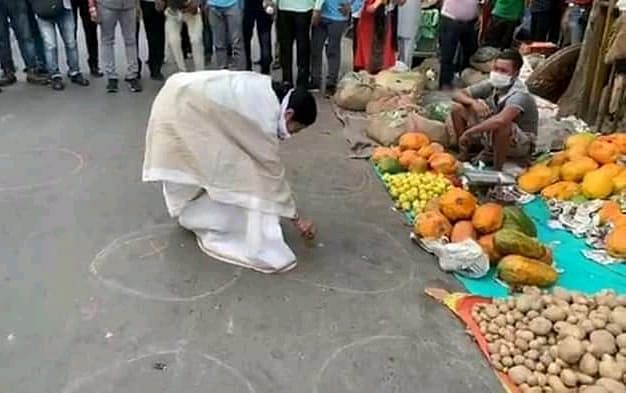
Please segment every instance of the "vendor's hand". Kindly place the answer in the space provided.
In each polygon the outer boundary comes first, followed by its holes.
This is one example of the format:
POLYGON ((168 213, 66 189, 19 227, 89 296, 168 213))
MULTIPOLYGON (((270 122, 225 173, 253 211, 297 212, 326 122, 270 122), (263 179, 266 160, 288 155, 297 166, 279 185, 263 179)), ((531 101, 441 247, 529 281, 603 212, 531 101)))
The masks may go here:
POLYGON ((311 26, 315 27, 319 25, 321 18, 321 10, 314 10, 312 14, 311 25, 311 26))
POLYGON ((165 8, 166 4, 164 0, 155 0, 155 8, 158 12, 162 12, 165 8))
POLYGON ((491 112, 490 108, 484 100, 480 99, 479 100, 475 100, 473 101, 471 106, 473 110, 479 117, 479 118, 484 119, 490 116, 491 112))
POLYGON ((476 131, 467 130, 460 137, 458 142, 460 154, 462 156, 467 156, 468 154, 469 149, 471 146, 474 140, 475 135, 477 135, 476 131))
POLYGON ((307 240, 311 240, 315 238, 316 234, 316 229, 312 221, 307 219, 301 219, 299 218, 294 221, 296 227, 300 233, 303 238, 307 240))

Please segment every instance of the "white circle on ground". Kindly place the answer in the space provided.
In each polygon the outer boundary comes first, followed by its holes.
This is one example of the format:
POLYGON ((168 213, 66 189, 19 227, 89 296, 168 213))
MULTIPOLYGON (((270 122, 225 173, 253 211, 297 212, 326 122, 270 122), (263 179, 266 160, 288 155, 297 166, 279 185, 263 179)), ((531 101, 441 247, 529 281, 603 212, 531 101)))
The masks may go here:
POLYGON ((133 295, 153 300, 168 301, 192 301, 221 292, 233 285, 241 275, 241 269, 229 264, 218 261, 201 252, 193 234, 175 225, 154 226, 146 230, 128 234, 116 239, 96 255, 90 266, 91 273, 109 287, 133 295))
POLYGON ((242 375, 237 369, 227 364, 223 361, 211 355, 185 351, 181 349, 174 349, 147 353, 118 363, 78 379, 68 384, 62 392, 67 393, 97 393, 120 392, 139 392, 162 393, 178 392, 193 393, 220 392, 227 386, 229 393, 256 393, 249 380, 242 375))
POLYGON ((374 224, 354 220, 334 218, 326 214, 328 221, 316 222, 318 233, 316 240, 309 243, 302 240, 295 232, 292 226, 286 226, 285 234, 297 257, 298 268, 285 276, 289 279, 313 285, 320 288, 335 290, 341 292, 367 294, 388 292, 401 288, 414 280, 416 265, 408 252, 400 242, 374 224))
POLYGON ((287 151, 284 156, 285 167, 293 189, 302 195, 329 198, 345 198, 357 196, 361 196, 371 183, 372 178, 368 172, 368 166, 361 160, 349 159, 346 155, 330 152, 318 152, 319 159, 309 158, 312 152, 301 150, 287 151))
POLYGON ((59 183, 66 177, 77 173, 84 167, 84 158, 78 153, 65 148, 42 148, 19 152, 0 153, 0 192, 8 192, 25 191, 38 188, 51 186, 59 183))

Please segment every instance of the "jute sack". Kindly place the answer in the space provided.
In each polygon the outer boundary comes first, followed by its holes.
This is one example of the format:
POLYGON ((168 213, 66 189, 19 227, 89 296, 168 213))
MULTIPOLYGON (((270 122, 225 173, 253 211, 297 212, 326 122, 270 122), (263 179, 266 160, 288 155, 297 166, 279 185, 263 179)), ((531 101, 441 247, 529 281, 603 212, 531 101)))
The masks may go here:
POLYGON ((334 98, 334 102, 341 108, 354 111, 363 111, 366 109, 367 103, 371 100, 375 90, 374 83, 372 76, 365 72, 350 72, 343 77, 339 83, 334 98))
POLYGON ((376 85, 386 88, 398 94, 402 94, 411 93, 415 95, 421 95, 424 89, 425 81, 424 75, 420 72, 416 71, 398 72, 390 70, 383 70, 375 76, 375 81, 376 85))
POLYGON ((611 41, 609 48, 605 56, 605 64, 611 64, 618 60, 622 60, 626 59, 626 14, 622 14, 614 23, 612 28, 611 41))
POLYGON ((367 104, 366 112, 370 115, 375 114, 386 111, 390 111, 396 109, 404 109, 402 108, 418 110, 418 109, 412 95, 408 94, 400 95, 384 96, 377 99, 374 99, 367 104))
POLYGON ((428 119, 411 110, 403 109, 385 111, 368 117, 368 123, 366 133, 370 138, 382 145, 388 146, 396 143, 400 136, 407 132, 413 132, 418 131, 423 133, 428 136, 431 141, 447 146, 448 142, 448 135, 444 123, 428 119))

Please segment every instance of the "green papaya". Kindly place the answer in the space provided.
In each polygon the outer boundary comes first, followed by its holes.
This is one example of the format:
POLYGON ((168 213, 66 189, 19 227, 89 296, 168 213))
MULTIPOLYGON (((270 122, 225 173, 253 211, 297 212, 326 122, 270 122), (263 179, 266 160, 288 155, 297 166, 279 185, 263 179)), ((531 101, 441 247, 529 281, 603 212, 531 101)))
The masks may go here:
POLYGON ((404 171, 403 167, 400 165, 399 161, 393 158, 389 157, 384 157, 377 163, 380 172, 384 173, 395 174, 404 171))
POLYGON ((494 240, 494 248, 499 254, 504 256, 514 254, 529 258, 538 259, 545 257, 547 251, 545 247, 536 239, 526 235, 520 231, 514 230, 515 229, 504 228, 495 233, 494 240))
POLYGON ((532 237, 536 237, 537 233, 535 225, 531 219, 517 206, 506 206, 504 209, 504 219, 503 228, 508 228, 517 230, 527 235, 532 237))

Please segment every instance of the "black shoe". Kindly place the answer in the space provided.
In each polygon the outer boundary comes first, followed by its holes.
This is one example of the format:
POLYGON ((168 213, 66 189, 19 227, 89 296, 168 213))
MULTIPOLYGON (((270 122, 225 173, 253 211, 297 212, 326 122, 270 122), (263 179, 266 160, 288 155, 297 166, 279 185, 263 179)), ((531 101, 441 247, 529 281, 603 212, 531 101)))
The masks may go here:
POLYGON ((325 91, 325 96, 326 98, 330 98, 334 96, 336 92, 336 87, 332 85, 327 85, 325 91))
POLYGON ((28 83, 36 85, 46 85, 50 82, 48 77, 45 75, 31 71, 30 70, 27 74, 26 79, 28 83))
POLYGON ((98 67, 91 67, 90 70, 90 75, 95 78, 100 78, 104 75, 103 74, 99 69, 98 67))
POLYGON ((109 79, 107 83, 106 90, 107 93, 117 93, 118 91, 118 80, 116 79, 109 79))
POLYGON ((88 86, 90 83, 88 79, 84 78, 82 74, 80 73, 70 76, 70 82, 80 86, 88 86))
POLYGON ((127 80, 129 88, 131 92, 141 92, 143 89, 139 78, 135 78, 133 79, 127 80))
POLYGON ((165 79, 164 75, 159 71, 160 72, 156 72, 152 73, 151 74, 150 78, 155 81, 164 81, 165 79))
POLYGON ((4 72, 2 76, 1 78, 0 76, 0 87, 3 87, 11 85, 16 83, 17 79, 14 73, 4 72))
POLYGON ((62 78, 57 76, 58 77, 53 77, 50 82, 52 90, 59 91, 64 90, 65 86, 62 78))

